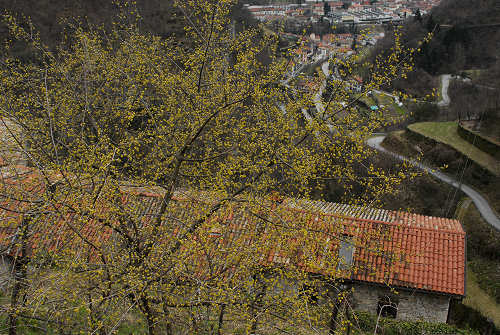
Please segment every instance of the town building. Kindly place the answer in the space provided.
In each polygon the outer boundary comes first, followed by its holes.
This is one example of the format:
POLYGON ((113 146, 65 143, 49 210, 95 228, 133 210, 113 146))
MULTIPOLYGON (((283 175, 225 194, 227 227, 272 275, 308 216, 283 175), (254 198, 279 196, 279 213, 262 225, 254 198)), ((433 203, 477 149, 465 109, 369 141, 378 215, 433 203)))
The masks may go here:
POLYGON ((301 4, 270 4, 265 6, 259 5, 246 5, 249 11, 253 14, 255 18, 261 21, 266 22, 279 18, 293 18, 299 16, 309 16, 311 22, 318 22, 322 18, 334 23, 377 24, 391 22, 400 22, 405 19, 413 16, 418 9, 421 14, 426 14, 434 7, 439 4, 440 0, 383 0, 375 2, 368 0, 358 0, 352 1, 348 7, 344 2, 334 1, 325 1, 307 0, 301 4), (327 4, 329 11, 325 13, 325 4, 327 4))

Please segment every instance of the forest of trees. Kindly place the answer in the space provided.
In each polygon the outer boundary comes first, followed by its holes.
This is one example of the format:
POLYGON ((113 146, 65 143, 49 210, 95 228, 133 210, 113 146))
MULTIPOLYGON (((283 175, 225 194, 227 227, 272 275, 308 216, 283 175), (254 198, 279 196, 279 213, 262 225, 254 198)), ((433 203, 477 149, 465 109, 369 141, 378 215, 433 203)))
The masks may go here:
MULTIPOLYGON (((406 22, 402 29, 405 44, 410 47, 419 47, 418 42, 429 32, 433 32, 433 37, 430 43, 421 47, 421 52, 415 56, 415 68, 414 75, 410 74, 408 80, 399 80, 393 84, 395 88, 421 95, 425 92, 430 92, 434 84, 429 77, 445 73, 459 73, 464 70, 471 69, 486 69, 494 66, 498 59, 498 49, 500 41, 500 32, 499 25, 500 9, 496 0, 467 0, 463 1, 445 0, 431 11, 428 15, 416 17, 406 22)), ((390 34, 384 40, 377 44, 374 55, 385 52, 392 42, 390 34)))

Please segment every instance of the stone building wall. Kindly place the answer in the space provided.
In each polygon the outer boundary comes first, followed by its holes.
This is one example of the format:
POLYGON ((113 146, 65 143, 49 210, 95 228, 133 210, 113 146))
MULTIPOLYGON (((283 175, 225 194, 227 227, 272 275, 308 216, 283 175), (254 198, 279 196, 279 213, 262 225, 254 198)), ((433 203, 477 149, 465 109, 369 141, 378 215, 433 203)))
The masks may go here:
POLYGON ((6 289, 12 279, 12 261, 10 257, 6 256, 0 254, 0 292, 1 292, 6 289))
POLYGON ((439 322, 445 323, 447 319, 450 300, 450 296, 427 293, 423 293, 414 291, 396 290, 393 292, 387 288, 362 284, 354 284, 353 299, 353 309, 363 311, 376 315, 379 301, 385 296, 393 297, 398 301, 397 306, 397 319, 404 320, 439 322))

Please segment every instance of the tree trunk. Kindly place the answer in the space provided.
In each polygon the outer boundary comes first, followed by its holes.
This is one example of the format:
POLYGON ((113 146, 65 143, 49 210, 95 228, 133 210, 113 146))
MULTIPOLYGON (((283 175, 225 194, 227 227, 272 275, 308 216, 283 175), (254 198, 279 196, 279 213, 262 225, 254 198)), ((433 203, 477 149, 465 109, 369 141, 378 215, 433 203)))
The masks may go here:
POLYGON ((331 315, 330 319, 329 328, 329 333, 330 335, 334 334, 337 326, 337 321, 339 316, 339 312, 345 309, 347 300, 346 292, 350 289, 349 286, 341 286, 341 288, 334 288, 338 291, 335 293, 333 292, 329 293, 330 298, 333 300, 334 304, 331 315))
POLYGON ((140 298, 141 304, 141 309, 143 313, 146 318, 148 330, 148 335, 154 335, 155 333, 154 318, 150 306, 149 302, 147 298, 143 296, 143 297, 140 298))
POLYGON ((164 304, 163 310, 165 315, 166 325, 166 335, 173 335, 173 332, 172 325, 169 318, 170 318, 170 313, 169 309, 165 306, 167 304, 164 304))
POLYGON ((27 265, 28 261, 27 250, 27 243, 26 241, 30 219, 27 216, 23 218, 20 229, 21 249, 14 258, 12 269, 13 269, 14 284, 11 295, 9 313, 9 335, 17 335, 18 307, 18 300, 22 289, 25 284, 27 273, 27 265))
POLYGON ((250 334, 255 334, 257 330, 258 321, 257 318, 257 314, 259 311, 261 307, 263 298, 264 298, 266 291, 267 287, 265 283, 263 283, 251 306, 250 305, 251 311, 252 321, 250 334))
POLYGON ((334 299, 334 304, 332 312, 330 319, 329 328, 329 334, 332 335, 335 333, 337 319, 339 310, 340 310, 340 304, 338 299, 339 293, 334 299))
POLYGON ((221 335, 222 333, 222 329, 223 321, 225 310, 225 304, 223 304, 222 303, 221 308, 219 315, 218 322, 217 335, 221 335))
POLYGON ((11 296, 10 302, 9 317, 9 335, 17 335, 17 312, 16 314, 18 296, 21 288, 20 282, 18 279, 19 265, 18 267, 15 260, 14 269, 14 275, 15 281, 11 296))

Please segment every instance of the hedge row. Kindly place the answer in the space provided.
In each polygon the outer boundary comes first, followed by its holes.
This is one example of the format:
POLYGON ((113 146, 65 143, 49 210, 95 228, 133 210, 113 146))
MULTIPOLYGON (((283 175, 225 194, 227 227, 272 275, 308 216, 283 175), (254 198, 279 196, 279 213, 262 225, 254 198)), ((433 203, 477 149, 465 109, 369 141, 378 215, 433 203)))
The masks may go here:
MULTIPOLYGON (((390 335, 433 335, 444 334, 479 335, 479 332, 469 329, 460 329, 454 326, 444 323, 433 323, 421 321, 405 321, 381 317, 377 329, 377 334, 390 335)), ((378 316, 363 312, 355 312, 356 322, 362 332, 373 335, 378 316)))

